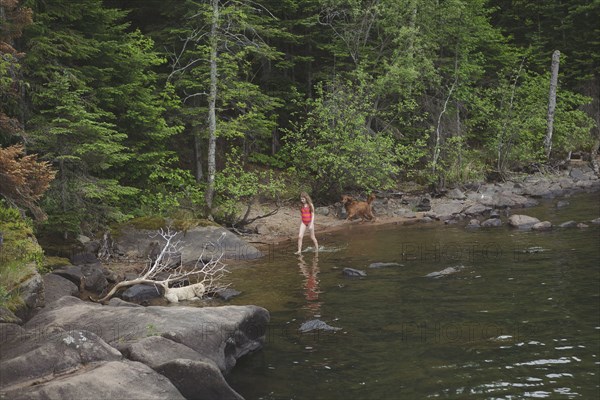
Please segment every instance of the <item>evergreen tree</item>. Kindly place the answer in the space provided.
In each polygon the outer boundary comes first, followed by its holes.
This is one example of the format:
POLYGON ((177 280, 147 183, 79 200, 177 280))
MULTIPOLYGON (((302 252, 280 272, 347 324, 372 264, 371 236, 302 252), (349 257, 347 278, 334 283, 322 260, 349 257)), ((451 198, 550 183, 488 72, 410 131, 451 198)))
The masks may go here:
POLYGON ((22 75, 21 60, 24 54, 15 48, 15 42, 22 34, 23 29, 32 22, 31 9, 20 6, 20 2, 16 0, 1 0, 0 5, 0 146, 9 145, 23 139, 25 135, 22 118, 24 109, 23 92, 25 84, 22 75))
POLYGON ((77 232, 82 228, 93 231, 109 221, 122 218, 124 201, 137 191, 130 184, 144 185, 156 164, 160 164, 168 155, 165 147, 166 139, 177 131, 167 126, 163 116, 168 103, 160 94, 156 86, 157 76, 151 69, 162 62, 152 50, 152 43, 137 31, 128 32, 124 22, 125 12, 104 7, 100 0, 78 0, 65 2, 51 2, 31 1, 35 22, 27 32, 28 53, 25 62, 28 77, 32 84, 32 116, 28 125, 33 132, 31 145, 53 163, 58 170, 57 178, 51 190, 47 205, 56 218, 49 221, 65 232, 77 232))

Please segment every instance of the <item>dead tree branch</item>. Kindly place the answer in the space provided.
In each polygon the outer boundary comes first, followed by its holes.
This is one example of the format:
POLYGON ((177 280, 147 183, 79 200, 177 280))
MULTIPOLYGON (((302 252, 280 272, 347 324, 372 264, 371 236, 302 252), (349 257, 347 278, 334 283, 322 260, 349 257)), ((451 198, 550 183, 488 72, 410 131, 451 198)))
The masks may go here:
POLYGON ((157 233, 165 242, 157 257, 150 261, 138 278, 123 281, 118 283, 103 297, 93 301, 103 302, 108 300, 117 293, 120 289, 138 284, 151 284, 161 286, 164 290, 164 297, 171 302, 176 302, 180 300, 189 300, 202 297, 205 293, 212 293, 225 287, 221 281, 228 272, 225 264, 221 261, 224 254, 221 246, 221 242, 225 234, 220 237, 217 243, 207 243, 203 248, 202 252, 193 266, 183 266, 180 257, 182 246, 182 242, 176 238, 179 232, 169 229, 160 229, 157 233), (186 287, 172 287, 172 285, 190 280, 196 283, 186 287), (206 254, 209 248, 217 251, 211 251, 210 257, 206 254))

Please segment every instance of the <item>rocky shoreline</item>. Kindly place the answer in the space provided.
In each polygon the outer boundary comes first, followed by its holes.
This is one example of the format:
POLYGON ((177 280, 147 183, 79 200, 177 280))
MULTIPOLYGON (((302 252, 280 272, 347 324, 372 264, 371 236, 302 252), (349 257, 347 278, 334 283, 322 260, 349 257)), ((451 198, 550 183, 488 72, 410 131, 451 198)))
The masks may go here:
MULTIPOLYGON (((146 300, 143 294, 129 302, 116 298, 104 305, 82 300, 90 294, 103 292, 135 268, 135 262, 122 270, 128 259, 143 263, 157 245, 155 239, 149 239, 149 231, 135 230, 122 235, 115 245, 116 256, 121 258, 121 269, 108 268, 93 256, 98 243, 85 243, 88 252, 74 254, 69 265, 61 266, 45 276, 33 276, 20 288, 25 305, 14 314, 5 309, 0 309, 0 399, 51 398, 72 399, 96 397, 161 399, 168 398, 242 399, 223 379, 240 357, 263 347, 270 313, 261 307, 251 306, 187 307, 185 303, 175 306, 144 306, 137 304, 146 300)), ((452 189, 440 195, 394 192, 378 193, 373 208, 378 220, 372 224, 398 224, 429 223, 464 224, 466 229, 501 226, 506 223, 520 229, 552 229, 552 222, 529 218, 524 209, 536 205, 542 199, 567 198, 575 193, 600 192, 600 180, 591 168, 583 164, 572 166, 556 175, 536 175, 509 182, 476 184, 452 189)), ((191 262, 201 256, 206 244, 223 237, 222 245, 211 250, 224 253, 229 260, 261 257, 260 245, 294 240, 298 222, 297 210, 290 208, 269 219, 259 220, 251 227, 255 233, 241 238, 220 227, 193 228, 183 233, 187 246, 182 253, 182 261, 191 262)), ((317 209, 317 234, 335 230, 357 222, 344 221, 344 209, 339 203, 317 209)), ((584 227, 589 223, 600 223, 598 216, 591 216, 587 221, 572 221, 567 227, 584 227)), ((161 294, 150 286, 151 295, 161 294)))
MULTIPOLYGON (((538 205, 540 201, 559 198, 566 198, 579 193, 600 192, 600 179, 588 164, 573 162, 570 167, 552 175, 543 174, 523 176, 510 181, 494 183, 474 183, 433 195, 410 190, 391 192, 378 192, 372 205, 374 213, 377 218, 376 222, 365 222, 364 225, 405 224, 442 222, 446 224, 463 224, 470 228, 499 226, 509 222, 509 215, 526 213, 525 209, 538 205)), ((260 249, 269 245, 295 241, 298 229, 299 215, 295 208, 289 207, 266 219, 258 220, 249 227, 256 232, 245 237, 246 241, 255 245, 260 249)), ((345 221, 345 211, 340 203, 316 207, 316 236, 347 228, 349 224, 360 224, 360 221, 345 221)), ((589 222, 599 216, 591 216, 588 221, 579 221, 575 224, 589 222)))

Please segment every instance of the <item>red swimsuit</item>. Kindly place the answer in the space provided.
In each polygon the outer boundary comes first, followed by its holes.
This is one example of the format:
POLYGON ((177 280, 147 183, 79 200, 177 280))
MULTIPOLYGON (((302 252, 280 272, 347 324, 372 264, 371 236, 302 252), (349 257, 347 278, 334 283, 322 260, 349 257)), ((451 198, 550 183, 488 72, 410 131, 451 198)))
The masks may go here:
POLYGON ((303 205, 301 209, 302 222, 308 227, 312 220, 312 213, 309 205, 303 205))

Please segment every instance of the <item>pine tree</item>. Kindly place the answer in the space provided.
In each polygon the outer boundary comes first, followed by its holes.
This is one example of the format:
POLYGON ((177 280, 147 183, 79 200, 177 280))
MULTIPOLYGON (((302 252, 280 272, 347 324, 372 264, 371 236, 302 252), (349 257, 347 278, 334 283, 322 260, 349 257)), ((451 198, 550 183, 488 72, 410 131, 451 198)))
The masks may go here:
POLYGON ((21 37, 23 29, 32 22, 31 9, 20 6, 19 0, 0 0, 0 146, 17 142, 25 136, 22 118, 23 110, 23 92, 24 84, 21 69, 21 60, 25 54, 15 49, 15 40, 21 37))
POLYGON ((126 12, 115 9, 105 8, 100 0, 76 0, 78 1, 32 2, 35 23, 27 32, 26 38, 29 48, 25 62, 28 77, 32 84, 32 116, 28 124, 32 132, 31 147, 37 150, 58 169, 58 177, 50 191, 46 205, 56 218, 49 220, 65 232, 94 231, 110 221, 122 218, 125 201, 138 191, 131 185, 143 186, 158 164, 170 156, 166 148, 167 141, 177 130, 167 125, 163 115, 170 102, 157 87, 157 75, 152 69, 163 62, 152 49, 153 43, 135 30, 129 31, 124 19, 126 12))

